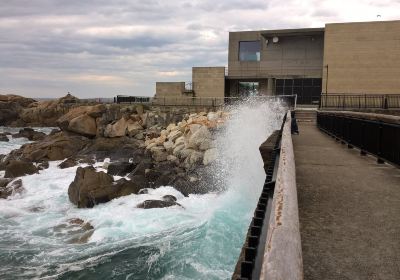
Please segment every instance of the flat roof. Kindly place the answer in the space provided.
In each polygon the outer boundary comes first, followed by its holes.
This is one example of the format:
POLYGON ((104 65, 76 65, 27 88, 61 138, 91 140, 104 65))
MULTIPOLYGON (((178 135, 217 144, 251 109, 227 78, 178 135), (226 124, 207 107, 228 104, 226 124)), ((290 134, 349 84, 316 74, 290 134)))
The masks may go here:
POLYGON ((288 29, 272 30, 268 30, 260 31, 261 35, 265 37, 278 36, 292 36, 311 35, 323 35, 325 30, 325 28, 301 28, 299 29, 288 29))

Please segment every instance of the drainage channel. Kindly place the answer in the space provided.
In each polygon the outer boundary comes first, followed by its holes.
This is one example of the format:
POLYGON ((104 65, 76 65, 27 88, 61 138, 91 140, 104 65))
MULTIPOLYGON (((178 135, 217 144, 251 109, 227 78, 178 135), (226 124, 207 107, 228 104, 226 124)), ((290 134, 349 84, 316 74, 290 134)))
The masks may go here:
POLYGON ((286 120, 286 115, 285 115, 273 149, 270 154, 270 158, 268 163, 268 167, 266 171, 266 179, 251 222, 248 231, 246 241, 242 249, 242 254, 238 261, 236 268, 240 270, 240 274, 235 274, 231 279, 241 280, 259 279, 263 261, 265 246, 268 232, 268 228, 275 186, 275 181, 279 163, 282 131, 286 120))

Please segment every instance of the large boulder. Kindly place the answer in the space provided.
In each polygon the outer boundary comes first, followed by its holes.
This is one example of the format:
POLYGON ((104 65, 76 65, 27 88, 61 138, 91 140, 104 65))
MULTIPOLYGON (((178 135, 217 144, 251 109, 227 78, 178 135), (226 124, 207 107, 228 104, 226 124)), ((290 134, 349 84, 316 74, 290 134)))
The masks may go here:
POLYGON ((43 140, 33 143, 23 145, 20 149, 12 151, 10 154, 10 158, 23 158, 29 161, 34 162, 46 161, 51 160, 62 160, 77 154, 81 150, 89 143, 89 139, 85 137, 76 135, 72 135, 65 132, 61 132, 56 134, 46 136, 43 140))
POLYGON ((30 98, 26 98, 21 96, 15 95, 0 95, 0 125, 9 125, 13 122, 18 120, 23 109, 28 107, 28 106, 36 101, 30 98))
POLYGON ((86 136, 91 137, 96 136, 97 130, 97 128, 95 119, 88 115, 82 115, 72 119, 69 123, 68 128, 69 131, 86 136))
POLYGON ((107 202, 115 198, 131 194, 136 194, 140 191, 140 187, 133 182, 125 179, 121 179, 114 182, 113 177, 110 175, 103 172, 97 172, 93 167, 89 166, 84 168, 78 167, 74 181, 69 185, 68 193, 70 201, 80 208, 90 208, 97 204, 107 202))
POLYGON ((203 150, 205 150, 209 149, 211 145, 210 142, 212 141, 212 137, 210 132, 206 126, 202 126, 196 130, 190 137, 188 143, 188 147, 190 148, 199 149, 204 144, 203 150), (208 145, 204 145, 205 141, 208 145))
POLYGON ((79 99, 75 97, 70 94, 68 94, 62 98, 51 100, 41 101, 30 104, 28 108, 23 109, 20 115, 20 119, 27 124, 33 125, 48 126, 57 126, 57 120, 79 102, 79 99))
POLYGON ((119 119, 119 120, 107 125, 104 132, 104 136, 107 137, 111 138, 116 137, 120 137, 125 136, 127 132, 127 128, 129 123, 129 120, 127 120, 124 118, 119 119))
POLYGON ((37 167, 30 162, 28 162, 17 160, 12 160, 6 165, 5 169, 5 173, 4 178, 13 178, 31 174, 37 173, 38 171, 37 167))

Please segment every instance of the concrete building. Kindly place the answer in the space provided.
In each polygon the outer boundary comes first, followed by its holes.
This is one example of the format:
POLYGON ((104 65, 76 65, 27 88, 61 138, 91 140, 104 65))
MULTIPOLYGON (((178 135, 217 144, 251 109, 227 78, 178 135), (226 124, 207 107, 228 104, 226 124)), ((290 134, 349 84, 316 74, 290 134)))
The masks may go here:
POLYGON ((253 95, 284 95, 297 94, 299 104, 318 104, 321 93, 334 94, 338 93, 355 94, 400 94, 400 21, 378 21, 372 22, 326 24, 325 28, 315 28, 229 32, 228 67, 227 71, 222 67, 193 67, 192 82, 192 88, 185 87, 185 83, 156 83, 156 97, 182 97, 186 96, 195 97, 243 97, 253 95))

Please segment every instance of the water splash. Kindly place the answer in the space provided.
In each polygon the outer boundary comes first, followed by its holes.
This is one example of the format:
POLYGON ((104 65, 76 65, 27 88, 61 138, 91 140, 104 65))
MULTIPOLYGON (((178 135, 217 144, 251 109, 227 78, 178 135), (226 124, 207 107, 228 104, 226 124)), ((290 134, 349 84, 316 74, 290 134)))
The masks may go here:
POLYGON ((132 195, 115 199, 108 203, 99 205, 91 209, 78 209, 68 201, 67 188, 75 175, 76 167, 61 170, 56 167, 58 162, 51 163, 50 167, 37 174, 22 177, 25 193, 0 201, 0 241, 2 265, 0 271, 3 279, 29 279, 37 277, 49 279, 204 279, 228 279, 233 272, 255 204, 265 178, 262 161, 258 151, 259 146, 280 124, 284 109, 278 102, 258 103, 249 101, 240 105, 229 108, 230 117, 225 128, 219 132, 216 142, 218 157, 213 167, 213 183, 225 192, 185 197, 171 187, 163 187, 153 190, 144 195, 132 195), (71 218, 78 218, 90 222, 96 229, 87 244, 68 244, 70 236, 57 233, 53 228, 71 218), (134 206, 147 199, 158 199, 166 194, 173 194, 184 208, 174 207, 163 209, 139 209, 134 206))

